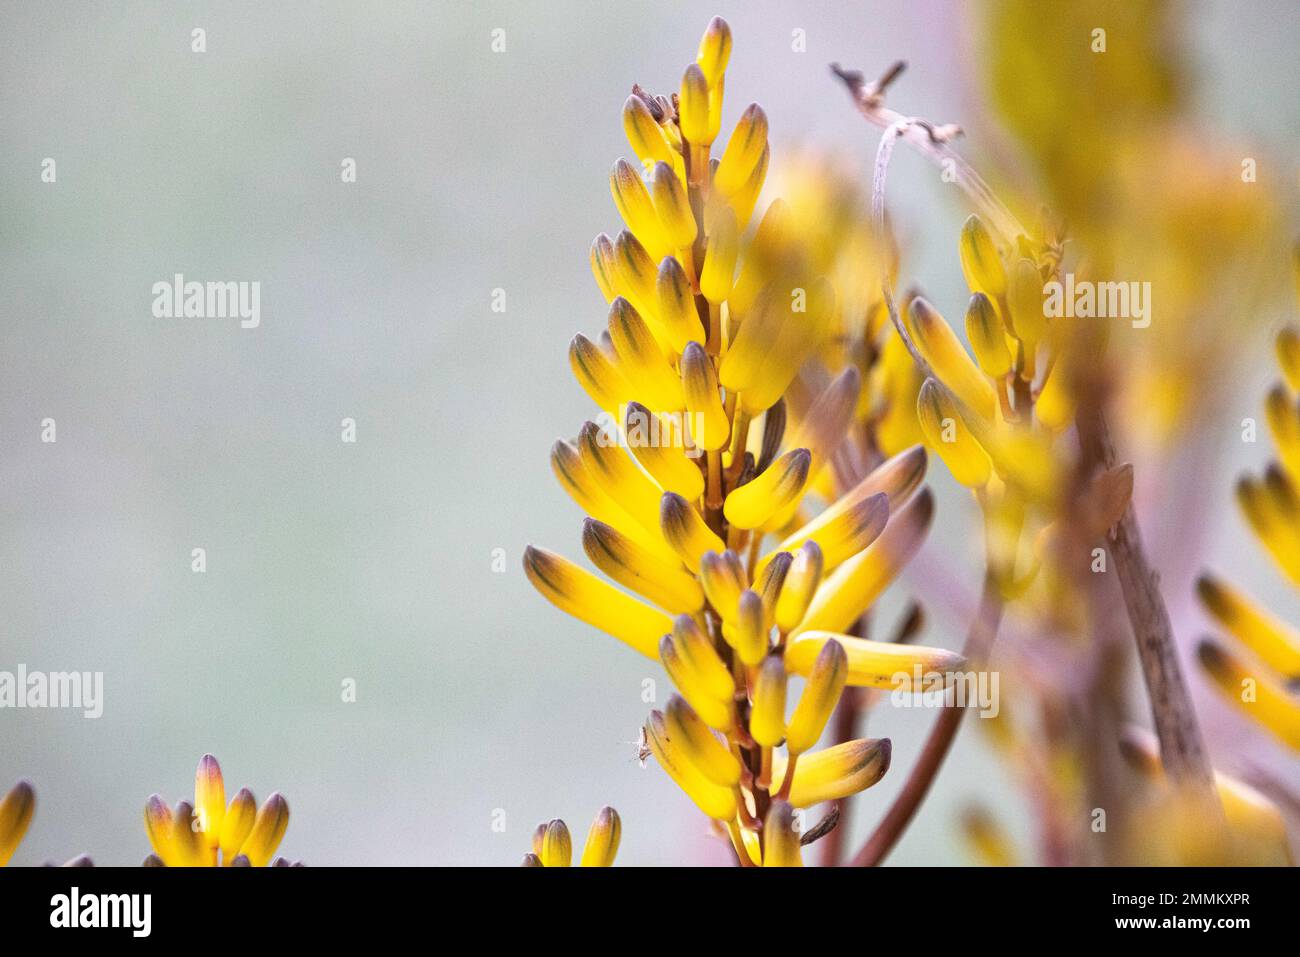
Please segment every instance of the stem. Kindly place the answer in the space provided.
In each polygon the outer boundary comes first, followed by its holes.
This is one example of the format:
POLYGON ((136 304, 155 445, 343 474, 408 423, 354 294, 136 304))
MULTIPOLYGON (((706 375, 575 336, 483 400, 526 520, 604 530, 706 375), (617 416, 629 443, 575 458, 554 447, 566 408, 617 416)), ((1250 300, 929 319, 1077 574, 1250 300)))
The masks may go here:
MULTIPOLYGON (((966 709, 949 706, 943 709, 906 783, 887 813, 868 840, 851 861, 851 867, 878 866, 894 846, 912 820, 928 792, 949 750, 966 709)), ((994 573, 989 569, 985 576, 980 608, 962 649, 972 667, 981 667, 996 636, 1003 612, 1003 603, 994 573)))
MULTIPOLYGON (((1219 807, 1213 786, 1212 773, 1189 692, 1181 673, 1170 618, 1159 589, 1158 576, 1148 564, 1131 502, 1120 520, 1106 535, 1134 634, 1164 768, 1173 781, 1196 792, 1213 807, 1219 807)), ((1116 455, 1101 403, 1094 398, 1079 404, 1077 424, 1082 453, 1106 469, 1114 466, 1116 455)))

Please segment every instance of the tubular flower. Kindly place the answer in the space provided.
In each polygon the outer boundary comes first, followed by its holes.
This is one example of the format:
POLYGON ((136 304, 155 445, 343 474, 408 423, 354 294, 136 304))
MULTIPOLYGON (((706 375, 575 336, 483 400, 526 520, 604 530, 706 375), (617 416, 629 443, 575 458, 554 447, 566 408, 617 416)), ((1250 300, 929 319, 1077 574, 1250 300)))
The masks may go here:
POLYGON ((0 801, 0 866, 7 865, 26 832, 35 811, 35 792, 30 782, 24 780, 17 783, 0 801))
MULTIPOLYGON (((747 240, 747 227, 769 165, 768 116, 755 104, 745 110, 715 164, 711 159, 732 43, 726 22, 714 19, 673 100, 636 89, 623 110, 624 129, 642 167, 621 160, 612 170, 611 193, 626 227, 613 241, 602 233, 591 246, 592 272, 610 310, 606 337, 575 338, 570 357, 578 382, 606 415, 552 449, 552 465, 564 488, 587 513, 582 546, 595 566, 636 598, 551 552, 529 546, 523 559, 529 580, 554 605, 660 661, 677 690, 663 711, 652 711, 644 727, 646 750, 696 805, 725 828, 742 865, 799 862, 801 845, 787 817, 791 806, 845 798, 875 783, 888 767, 888 741, 844 742, 822 753, 814 750, 846 685, 884 686, 897 674, 958 661, 930 649, 899 645, 886 654, 845 633, 892 581, 926 537, 934 502, 922 485, 927 455, 920 446, 900 446, 888 460, 850 468, 842 495, 817 482, 832 472, 859 417, 864 373, 848 367, 805 399, 801 371, 861 304, 857 297, 842 299, 828 274, 855 282, 858 274, 818 247, 813 233, 792 235, 782 201, 772 202, 747 240), (813 488, 827 507, 819 516, 811 508, 813 488), (786 429, 788 407, 801 413, 786 429)), ((544 832, 527 864, 567 858, 558 829, 546 845, 544 832)))
POLYGON ((275 791, 259 809, 249 789, 241 789, 226 803, 222 771, 214 755, 206 754, 200 759, 195 776, 194 802, 181 801, 172 809, 157 793, 151 796, 145 806, 145 827, 155 853, 145 860, 146 866, 291 866, 284 858, 271 859, 289 824, 289 807, 284 798, 275 791))
MULTIPOLYGON (((563 820, 554 819, 538 826, 533 835, 532 851, 523 857, 522 867, 570 867, 573 862, 573 847, 569 829, 563 820)), ((582 867, 612 867, 621 839, 621 819, 614 808, 606 806, 598 813, 591 826, 579 862, 582 867)))
MULTIPOLYGON (((1211 684, 1232 704, 1290 748, 1300 752, 1300 633, 1231 585, 1207 573, 1197 581, 1198 597, 1211 619, 1248 652, 1242 656, 1214 639, 1205 639, 1198 648, 1198 661, 1211 684)), ((1267 417, 1282 464, 1269 464, 1262 478, 1243 477, 1237 485, 1238 500, 1252 530, 1281 572, 1300 588, 1300 487, 1295 465, 1300 461, 1300 384, 1295 373, 1300 331, 1290 326, 1277 335, 1276 353, 1284 378, 1269 391, 1266 402, 1267 417)))

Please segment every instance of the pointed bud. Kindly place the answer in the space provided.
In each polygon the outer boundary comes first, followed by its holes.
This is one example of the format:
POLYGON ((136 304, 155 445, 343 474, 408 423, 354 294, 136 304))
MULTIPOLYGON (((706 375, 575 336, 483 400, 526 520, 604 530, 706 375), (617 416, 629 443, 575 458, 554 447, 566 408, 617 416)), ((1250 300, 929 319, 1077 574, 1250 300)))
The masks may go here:
POLYGON ((631 386, 616 365, 602 350, 583 335, 579 334, 570 342, 569 359, 574 376, 593 402, 606 411, 616 410, 631 394, 631 386))
POLYGON ((719 304, 727 299, 733 287, 735 268, 739 250, 739 231, 735 213, 729 209, 724 209, 719 214, 713 230, 707 238, 705 256, 700 276, 700 291, 712 304, 719 304))
POLYGON ((201 759, 196 770, 195 789, 195 806, 203 832, 203 838, 208 847, 215 849, 219 843, 221 827, 224 819, 226 803, 222 773, 216 758, 211 754, 206 754, 201 759))
POLYGON ((256 802, 252 793, 246 788, 242 788, 230 800, 225 811, 219 836, 219 845, 223 863, 230 864, 239 853, 252 830, 257 814, 256 802))
POLYGON ((681 496, 672 492, 664 492, 660 507, 660 525, 664 538, 690 570, 698 572, 703 555, 710 551, 725 551, 725 543, 708 526, 700 514, 681 496))
POLYGON ((654 413, 638 402, 628 402, 625 411, 625 436, 628 447, 636 459, 662 489, 675 491, 689 500, 697 500, 703 495, 705 487, 704 477, 698 464, 698 454, 692 447, 683 417, 678 413, 663 415, 654 413), (695 453, 693 457, 688 457, 688 453, 695 453))
POLYGON ((795 829, 794 810, 788 802, 782 800, 774 801, 768 811, 763 832, 763 867, 802 867, 800 839, 795 829))
POLYGON ((690 283, 680 263, 674 257, 665 257, 661 263, 656 277, 656 299, 660 321, 672 349, 679 354, 683 352, 691 341, 703 340, 705 331, 700 318, 690 283))
POLYGON ((765 113, 757 103, 752 103, 746 108, 729 140, 714 178, 714 186, 724 195, 733 196, 743 188, 757 166, 767 146, 768 120, 765 113))
POLYGON ((1276 338, 1275 347, 1276 356, 1288 386, 1292 392, 1300 392, 1300 330, 1293 326, 1288 326, 1281 331, 1276 338))
POLYGON ((593 564, 611 578, 673 614, 692 614, 703 609, 704 596, 698 581, 682 569, 679 563, 667 564, 659 557, 607 524, 588 517, 584 522, 583 547, 593 564))
POLYGON ((961 654, 944 649, 873 641, 825 631, 805 631, 787 646, 785 657, 786 667, 793 673, 809 675, 816 669, 816 664, 826 647, 835 643, 846 656, 848 685, 914 692, 937 690, 945 686, 946 676, 964 668, 968 662, 961 654), (918 669, 921 676, 919 684, 915 678, 918 669))
POLYGON ((679 125, 683 137, 693 146, 705 146, 710 145, 717 131, 710 129, 709 100, 709 83, 698 64, 691 64, 686 70, 682 80, 678 101, 679 125))
POLYGON ((605 298, 606 302, 610 302, 618 293, 618 277, 616 271, 615 250, 614 243, 607 234, 601 233, 593 241, 590 252, 591 269, 598 286, 605 298))
POLYGON ((960 259, 968 287, 974 292, 982 292, 995 301, 1006 292, 1006 277, 1003 265, 991 236, 979 217, 971 214, 962 228, 960 244, 960 259))
POLYGON ((623 159, 619 159, 611 170, 610 179, 611 193, 619 213, 627 226, 645 248, 654 261, 672 253, 673 245, 665 231, 648 191, 637 169, 623 159))
POLYGON ((923 298, 915 297, 907 310, 909 331, 917 346, 937 377, 949 388, 974 412, 987 420, 992 420, 997 406, 997 397, 992 387, 968 354, 942 316, 923 298))
POLYGON ((572 858, 572 843, 569 831, 565 823, 559 819, 554 819, 548 823, 543 834, 541 852, 539 856, 544 867, 570 867, 572 858))
POLYGON ((1006 330, 993 304, 983 293, 974 293, 969 301, 965 319, 967 335, 980 368, 985 374, 995 379, 1001 379, 1010 373, 1012 366, 1012 358, 1006 344, 1006 330))
POLYGON ((671 629, 671 620, 667 615, 624 594, 573 563, 552 552, 530 546, 525 550, 524 565, 526 575, 540 593, 559 609, 625 642, 648 657, 655 658, 660 635, 671 629))
POLYGON ((1209 575, 1203 575, 1197 582, 1197 592, 1202 604, 1213 618, 1264 663, 1280 674, 1291 680, 1300 679, 1300 633, 1242 593, 1231 586, 1209 575))
POLYGON ((724 732, 730 731, 734 725, 734 707, 730 696, 724 698, 714 694, 717 686, 713 676, 707 672, 699 669, 695 660, 686 658, 678 648, 673 635, 663 635, 658 647, 660 661, 673 683, 703 721, 709 726, 724 732))
POLYGON ((710 22, 699 44, 696 61, 709 86, 713 87, 722 79, 730 56, 732 45, 732 34, 729 26, 723 18, 715 16, 710 22))
MULTIPOLYGON (((35 805, 35 792, 30 782, 22 779, 0 801, 0 867, 5 866, 11 858, 26 832, 34 813, 35 805)), ((146 823, 149 814, 146 810, 146 823)))
POLYGON ((670 246, 676 249, 690 248, 697 235, 697 224, 686 193, 681 181, 669 164, 661 162, 656 164, 652 172, 651 193, 654 209, 660 225, 660 230, 670 246))
POLYGON ((687 615, 680 615, 674 620, 673 629, 674 644, 685 666, 697 676, 702 687, 709 695, 724 702, 730 701, 735 692, 734 680, 730 671, 717 652, 709 638, 693 618, 687 615))
POLYGON ((523 867, 541 867, 543 866, 539 857, 534 853, 529 853, 524 856, 521 865, 523 867))
POLYGON ((735 623, 740 596, 748 584, 747 577, 738 555, 729 549, 721 553, 710 551, 701 556, 699 576, 704 592, 713 608, 725 622, 735 623))
POLYGON ((713 783, 689 762, 681 749, 672 742, 667 733, 664 716, 659 711, 652 711, 645 725, 647 743, 659 764, 681 789, 709 817, 722 821, 729 821, 738 813, 734 791, 713 783))
POLYGON ((1224 698, 1291 749, 1300 751, 1300 702, 1269 674, 1261 669, 1251 667, 1242 659, 1211 640, 1205 639, 1198 645, 1197 652, 1200 665, 1224 698), (1254 692, 1249 696, 1243 694, 1248 687, 1254 692))
POLYGON ((618 297, 612 302, 608 320, 608 329, 619 360, 619 367, 630 384, 633 397, 659 412, 677 412, 685 407, 680 381, 669 358, 665 354, 649 325, 626 298, 618 297))
POLYGON ((665 137, 661 126, 654 118, 644 100, 635 95, 630 95, 625 102, 623 110, 623 120, 624 130, 631 147, 642 162, 659 161, 671 162, 675 153, 665 137))
POLYGON ((732 526, 743 529, 752 529, 764 525, 773 515, 785 510, 797 502, 802 495, 808 481, 811 456, 808 449, 792 449, 772 463, 765 471, 750 482, 735 489, 728 494, 724 502, 724 515, 732 526))
POLYGON ((287 801, 276 791, 267 800, 259 810, 252 829, 240 850, 241 855, 247 856, 252 866, 262 867, 267 865, 281 841, 287 829, 289 818, 289 809, 287 801))
POLYGON ((640 469, 621 445, 619 437, 589 421, 585 423, 579 433, 578 444, 580 457, 587 474, 608 498, 617 503, 645 527, 652 530, 657 523, 661 490, 657 483, 640 469))
POLYGON ((744 664, 751 667, 758 664, 768 652, 768 633, 763 629, 764 621, 762 601, 760 596, 752 590, 745 590, 740 597, 734 626, 730 630, 724 629, 724 634, 733 646, 737 655, 744 664))
POLYGON ((151 844, 159 858, 171 866, 175 857, 172 847, 173 819, 172 810, 158 794, 152 794, 147 801, 144 813, 146 832, 151 844))
POLYGON ((606 806, 598 813, 588 833, 580 863, 581 867, 609 867, 613 865, 621 839, 621 819, 614 808, 606 806))
POLYGON ((933 517, 933 497, 927 488, 917 495, 898 512, 891 515, 885 529, 871 545, 839 566, 820 586, 796 633, 816 629, 844 632, 866 611, 911 558, 923 542, 933 517))
MULTIPOLYGON (((889 768, 891 757, 891 744, 889 739, 860 739, 846 742, 814 752, 804 753, 796 764, 789 800, 795 808, 805 808, 826 801, 840 800, 861 792, 878 782, 889 768)), ((773 779, 783 779, 785 771, 785 761, 773 761, 773 779)))
POLYGON ((829 639, 823 643, 806 674, 807 682, 787 728, 786 747, 790 755, 797 755, 812 748, 818 741, 830 716, 838 702, 849 674, 848 659, 844 648, 837 640, 829 639))
POLYGON ((1010 314, 1010 331, 1030 349, 1046 337, 1048 329, 1043 292, 1043 281, 1039 269, 1032 261, 1022 258, 1013 265, 1007 291, 1007 301, 1010 314))
POLYGON ((918 396, 917 413, 919 422, 928 445, 936 451, 959 483, 973 489, 983 488, 992 476, 992 465, 988 454, 973 434, 946 389, 933 378, 927 378, 918 396))
MULTIPOLYGON (((776 624, 784 634, 796 628, 803 618, 820 583, 824 567, 822 550, 815 541, 807 541, 794 557, 780 594, 776 609, 776 624)), ((882 519, 879 527, 885 527, 882 519)))
POLYGON ((752 693, 752 706, 749 724, 749 731, 755 742, 764 747, 776 747, 785 736, 785 713, 787 686, 787 672, 780 656, 774 654, 764 659, 759 669, 752 693))
POLYGON ((695 341, 686 346, 682 356, 681 368, 682 388, 693 431, 692 438, 698 446, 709 451, 716 451, 726 446, 730 438, 731 425, 720 398, 718 383, 712 361, 703 348, 695 341), (702 434, 695 435, 696 430, 702 434))
POLYGON ((689 762, 714 784, 729 788, 736 787, 739 783, 742 769, 739 761, 684 699, 674 694, 670 699, 665 710, 665 727, 667 735, 680 749, 689 762))

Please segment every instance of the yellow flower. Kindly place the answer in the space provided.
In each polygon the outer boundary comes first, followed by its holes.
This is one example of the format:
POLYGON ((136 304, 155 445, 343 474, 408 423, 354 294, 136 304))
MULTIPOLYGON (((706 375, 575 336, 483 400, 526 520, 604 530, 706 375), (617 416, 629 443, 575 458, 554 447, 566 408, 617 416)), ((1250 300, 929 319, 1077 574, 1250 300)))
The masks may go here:
MULTIPOLYGON (((172 809, 157 793, 151 796, 145 806, 145 827, 155 853, 145 861, 147 866, 267 866, 283 837, 289 820, 289 805, 278 792, 273 793, 259 809, 251 792, 242 788, 227 804, 222 773, 215 756, 206 753, 200 760, 196 771, 193 803, 182 800, 172 809)), ((276 858, 272 866, 290 866, 284 858, 276 858)))
POLYGON ((35 792, 29 781, 20 781, 0 801, 0 866, 7 865, 27 830, 35 810, 35 792))
MULTIPOLYGON (((1245 657, 1209 638, 1198 646, 1198 659, 1211 684, 1234 706, 1293 750, 1300 750, 1300 634, 1231 585, 1209 574, 1201 576, 1196 586, 1201 603, 1213 620, 1249 652, 1245 657)), ((1290 326, 1278 335, 1275 348, 1284 379, 1269 391, 1267 402, 1268 419, 1283 465, 1271 464, 1260 481, 1247 476, 1237 484, 1238 500, 1254 533, 1284 575, 1300 587, 1300 494, 1295 483, 1296 439, 1300 432, 1300 397, 1296 392, 1295 357, 1300 334, 1290 326)))
MULTIPOLYGON (((620 159, 610 178, 615 207, 627 227, 613 240, 602 234, 592 245, 592 272, 610 307, 605 335, 575 338, 569 354, 576 378, 606 416, 583 426, 576 442, 557 442, 551 460, 564 489, 588 512, 582 545, 594 565, 637 598, 549 551, 529 546, 524 567, 535 588, 555 606, 660 661, 678 692, 645 722, 645 748, 702 812, 725 827, 744 866, 800 863, 791 807, 849 796, 877 782, 889 764, 889 741, 861 740, 814 751, 846 685, 886 686, 897 674, 961 664, 960 656, 909 645, 881 646, 844 634, 899 573, 926 537, 934 500, 921 486, 927 461, 923 448, 902 446, 876 468, 864 468, 842 495, 827 495, 820 478, 860 417, 863 375, 854 362, 815 391, 787 427, 787 412, 804 389, 797 379, 806 362, 852 321, 844 312, 862 305, 857 274, 802 219, 793 232, 781 201, 770 204, 748 242, 743 237, 769 166, 768 117, 756 104, 746 108, 715 165, 712 159, 732 38, 725 21, 714 19, 680 85, 676 102, 637 91, 623 107, 624 130, 642 166, 620 159), (806 678, 788 716, 786 712, 789 675, 806 678), (851 282, 852 297, 842 299, 831 276, 851 282), (830 503, 819 517, 809 513, 815 497, 830 503)), ((573 856, 567 828, 556 820, 540 828, 527 864, 563 865, 573 856)), ((854 250, 878 247, 858 232, 854 250)), ((994 390, 979 378, 990 411, 994 390)), ((882 337, 889 330, 877 321, 870 335, 882 337)), ((903 403, 915 408, 916 382, 903 403)), ((900 376, 896 396, 914 381, 900 376)))
MULTIPOLYGON (((538 826, 534 833, 532 851, 524 856, 522 867, 570 867, 572 862, 572 840, 567 826, 563 820, 554 819, 538 826)), ((606 805, 598 814, 590 828, 579 865, 583 867, 612 867, 621 839, 621 820, 615 809, 606 805)))

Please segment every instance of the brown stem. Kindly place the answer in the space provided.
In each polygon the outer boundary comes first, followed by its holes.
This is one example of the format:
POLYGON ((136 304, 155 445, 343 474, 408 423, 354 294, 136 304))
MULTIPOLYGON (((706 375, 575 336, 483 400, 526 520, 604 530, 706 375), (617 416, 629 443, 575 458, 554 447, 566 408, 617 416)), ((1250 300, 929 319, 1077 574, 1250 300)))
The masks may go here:
MULTIPOLYGON (((1189 692, 1181 673, 1170 618, 1159 589, 1158 577, 1147 561, 1133 507, 1130 502, 1119 522, 1108 532, 1107 539, 1134 634, 1165 771, 1174 782, 1191 789, 1216 808, 1211 769, 1189 692)), ((1095 394, 1080 403, 1076 420, 1083 455, 1107 469, 1114 466, 1116 455, 1100 399, 1095 394)))
MULTIPOLYGON (((865 844, 850 862, 852 867, 878 866, 894 846, 912 820, 928 792, 949 750, 966 709, 950 706, 943 709, 924 746, 918 761, 891 807, 865 844)), ((992 571, 986 573, 980 607, 962 650, 972 668, 982 667, 996 635, 1003 612, 1003 601, 992 571)))

